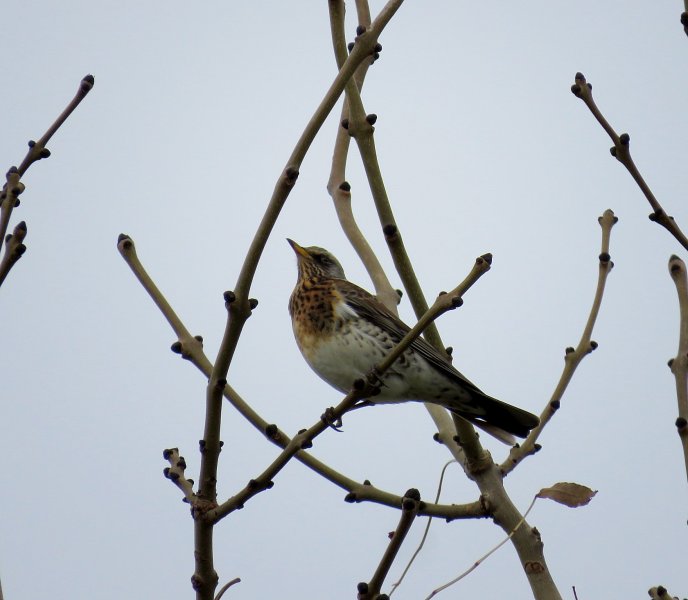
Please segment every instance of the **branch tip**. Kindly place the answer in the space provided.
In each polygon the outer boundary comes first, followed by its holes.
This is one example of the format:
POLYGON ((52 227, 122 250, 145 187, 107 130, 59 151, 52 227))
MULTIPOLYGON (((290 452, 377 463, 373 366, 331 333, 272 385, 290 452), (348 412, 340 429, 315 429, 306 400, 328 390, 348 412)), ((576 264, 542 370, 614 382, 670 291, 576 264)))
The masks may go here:
POLYGON ((95 78, 92 74, 88 74, 83 77, 80 83, 80 89, 82 93, 87 94, 93 87, 95 82, 95 78))
POLYGON ((132 250, 135 250, 134 242, 132 238, 126 234, 121 233, 118 237, 117 246, 120 252, 124 252, 132 250))

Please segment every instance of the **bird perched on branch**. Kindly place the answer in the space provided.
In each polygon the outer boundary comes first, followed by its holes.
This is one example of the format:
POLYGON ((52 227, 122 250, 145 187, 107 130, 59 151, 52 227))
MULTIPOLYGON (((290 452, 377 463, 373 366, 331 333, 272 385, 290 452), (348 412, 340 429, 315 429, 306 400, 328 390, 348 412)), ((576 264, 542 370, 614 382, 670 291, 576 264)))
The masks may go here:
MULTIPOLYGON (((355 380, 366 376, 399 342, 410 328, 367 291, 346 280, 342 266, 332 254, 320 247, 303 247, 292 240, 288 240, 297 257, 299 278, 289 301, 289 310, 298 347, 309 365, 321 378, 343 393, 349 392, 355 380)), ((380 393, 369 399, 374 404, 419 401, 441 405, 507 443, 513 443, 513 436, 524 437, 540 422, 537 416, 488 396, 456 370, 446 357, 422 338, 417 338, 393 365, 381 375, 380 393)))

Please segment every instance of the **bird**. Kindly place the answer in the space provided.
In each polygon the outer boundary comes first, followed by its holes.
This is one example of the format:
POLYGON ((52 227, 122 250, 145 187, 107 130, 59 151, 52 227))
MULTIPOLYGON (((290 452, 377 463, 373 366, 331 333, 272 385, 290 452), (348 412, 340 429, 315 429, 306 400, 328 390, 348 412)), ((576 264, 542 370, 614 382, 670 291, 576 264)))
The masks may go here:
MULTIPOLYGON (((410 328, 368 291, 347 280, 340 262, 327 250, 316 246, 304 247, 287 238, 297 257, 298 278, 288 305, 297 346, 313 371, 333 387, 343 393, 349 393, 356 379, 364 378, 399 342, 410 328)), ((506 443, 514 444, 514 436, 525 438, 531 430, 539 424, 539 418, 533 414, 487 395, 457 370, 445 355, 419 336, 380 378, 379 393, 366 400, 374 404, 381 404, 417 401, 441 405, 506 443)))

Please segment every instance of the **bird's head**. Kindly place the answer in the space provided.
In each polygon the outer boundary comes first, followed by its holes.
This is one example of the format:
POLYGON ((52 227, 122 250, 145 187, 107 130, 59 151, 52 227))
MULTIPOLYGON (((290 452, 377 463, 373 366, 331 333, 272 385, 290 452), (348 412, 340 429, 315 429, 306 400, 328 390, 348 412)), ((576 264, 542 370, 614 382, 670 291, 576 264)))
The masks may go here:
POLYGON ((330 278, 345 279, 345 275, 342 267, 338 260, 329 252, 322 248, 314 246, 307 247, 303 247, 292 240, 287 238, 287 240, 297 256, 297 263, 299 274, 299 279, 309 279, 325 277, 330 278))

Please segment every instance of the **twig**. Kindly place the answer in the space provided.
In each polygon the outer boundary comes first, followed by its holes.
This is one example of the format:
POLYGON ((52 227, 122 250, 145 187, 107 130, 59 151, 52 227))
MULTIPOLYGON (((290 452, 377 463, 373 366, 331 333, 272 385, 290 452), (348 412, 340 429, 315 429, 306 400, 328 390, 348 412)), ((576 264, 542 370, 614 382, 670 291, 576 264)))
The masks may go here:
POLYGON ((241 579, 238 577, 233 579, 223 586, 218 592, 214 600, 221 600, 222 597, 227 590, 234 585, 241 582, 241 579))
MULTIPOLYGON (((208 379, 212 370, 212 364, 203 351, 201 336, 192 336, 152 280, 138 258, 134 242, 128 235, 120 234, 118 242, 118 248, 125 261, 145 289, 154 301, 179 340, 172 345, 172 350, 190 362, 208 379)), ((347 492, 346 501, 354 503, 368 501, 392 507, 400 507, 402 497, 380 489, 366 481, 361 483, 335 470, 304 450, 299 450, 294 457, 301 463, 347 492)), ((286 448, 293 440, 253 410, 248 404, 228 383, 224 388, 223 394, 236 410, 250 423, 273 443, 282 448, 286 448)), ((470 518, 479 518, 487 516, 482 504, 477 501, 463 505, 444 505, 425 503, 419 514, 450 520, 470 518)))
POLYGON ((27 232, 26 222, 22 221, 14 228, 12 235, 7 236, 7 241, 5 251, 0 261, 0 287, 11 269, 26 251, 26 247, 23 242, 27 232))
MULTIPOLYGON (((333 200, 336 213, 343 231, 365 267, 374 285, 376 296, 385 306, 396 314, 399 296, 390 283, 377 257, 355 221, 351 204, 351 186, 346 180, 346 163, 351 139, 346 129, 340 125, 337 130, 333 153, 331 169, 327 187, 329 193, 333 200)), ((333 0, 328 3, 329 8, 332 39, 337 66, 341 69, 348 56, 344 26, 345 6, 343 0, 333 0)), ((354 78, 350 79, 345 88, 347 96, 361 89, 370 64, 367 60, 360 65, 354 78)), ((358 2, 360 27, 366 28, 370 24, 369 12, 361 18, 360 12, 365 12, 365 8, 359 5, 368 3, 358 2)), ((342 107, 339 124, 349 122, 349 103, 345 101, 342 107)))
POLYGON ((637 168, 631 156, 630 149, 630 136, 626 133, 618 135, 605 118, 597 106, 592 96, 592 85, 586 82, 584 75, 578 72, 575 77, 575 82, 571 88, 572 93, 583 101, 593 115, 610 137, 614 145, 610 150, 611 154, 625 167, 636 182, 648 201, 653 211, 649 216, 650 220, 657 223, 666 229, 684 248, 688 251, 688 239, 676 223, 673 217, 668 215, 654 195, 637 168))
POLYGON ((540 423, 519 446, 512 448, 508 457, 500 466, 503 475, 510 473, 524 458, 537 452, 540 448, 536 442, 544 428, 559 408, 561 400, 577 368, 583 359, 599 345, 591 339, 594 326, 600 309, 606 282, 609 273, 613 267, 609 251, 611 229, 618 220, 612 210, 608 209, 598 219, 602 232, 601 251, 599 257, 598 280, 595 294, 588 318, 579 342, 576 348, 570 347, 565 350, 565 364, 559 381, 547 405, 540 415, 540 423))
POLYGON ((432 598, 444 590, 450 587, 465 577, 478 567, 482 563, 515 535, 518 530, 525 522, 527 516, 533 507, 537 499, 537 495, 533 499, 530 505, 520 520, 509 534, 499 543, 484 555, 478 559, 467 569, 457 577, 435 589, 427 596, 426 600, 432 598))
POLYGON ((447 311, 455 309, 463 304, 463 295, 490 269, 492 254, 486 254, 477 258, 471 271, 461 283, 448 293, 441 293, 431 307, 422 315, 417 323, 406 335, 401 341, 386 357, 378 367, 379 370, 386 370, 399 358, 411 341, 428 328, 431 323, 447 311), (408 344, 404 343, 409 340, 408 344))
MULTIPOLYGON (((398 580, 392 584, 390 593, 389 594, 390 597, 398 588, 400 586, 415 560, 423 548, 433 521, 432 519, 428 519, 426 526, 420 541, 416 549, 409 560, 398 580)), ((442 468, 435 499, 435 503, 438 502, 441 494, 443 482, 447 469, 456 460, 450 460, 442 468)))
POLYGON ((38 141, 30 140, 29 145, 29 150, 19 167, 12 167, 8 173, 16 173, 17 177, 10 180, 9 175, 0 195, 0 250, 4 241, 11 213, 14 207, 18 205, 17 197, 24 189, 23 184, 20 184, 19 180, 33 163, 39 160, 50 156, 50 151, 46 148, 46 144, 65 121, 81 102, 94 86, 94 76, 86 75, 81 81, 76 94, 64 110, 38 141))
POLYGON ((186 464, 185 460, 179 453, 177 447, 164 450, 163 455, 164 459, 170 463, 170 467, 164 469, 164 473, 165 477, 173 481, 178 488, 183 492, 185 501, 193 506, 196 498, 193 488, 194 481, 190 479, 186 479, 185 474, 186 464))
POLYGON ((679 415, 675 423, 683 447, 684 459, 688 477, 688 278, 685 264, 679 257, 672 255, 669 261, 669 272, 675 284, 678 296, 680 315, 678 351, 676 357, 668 362, 675 379, 679 415))
POLYGON ((391 535, 390 542, 370 581, 366 583, 359 583, 358 589, 359 593, 358 600, 372 600, 378 598, 383 583, 417 515, 420 504, 421 506, 420 493, 415 489, 411 489, 406 492, 402 501, 402 510, 396 530, 391 535))

